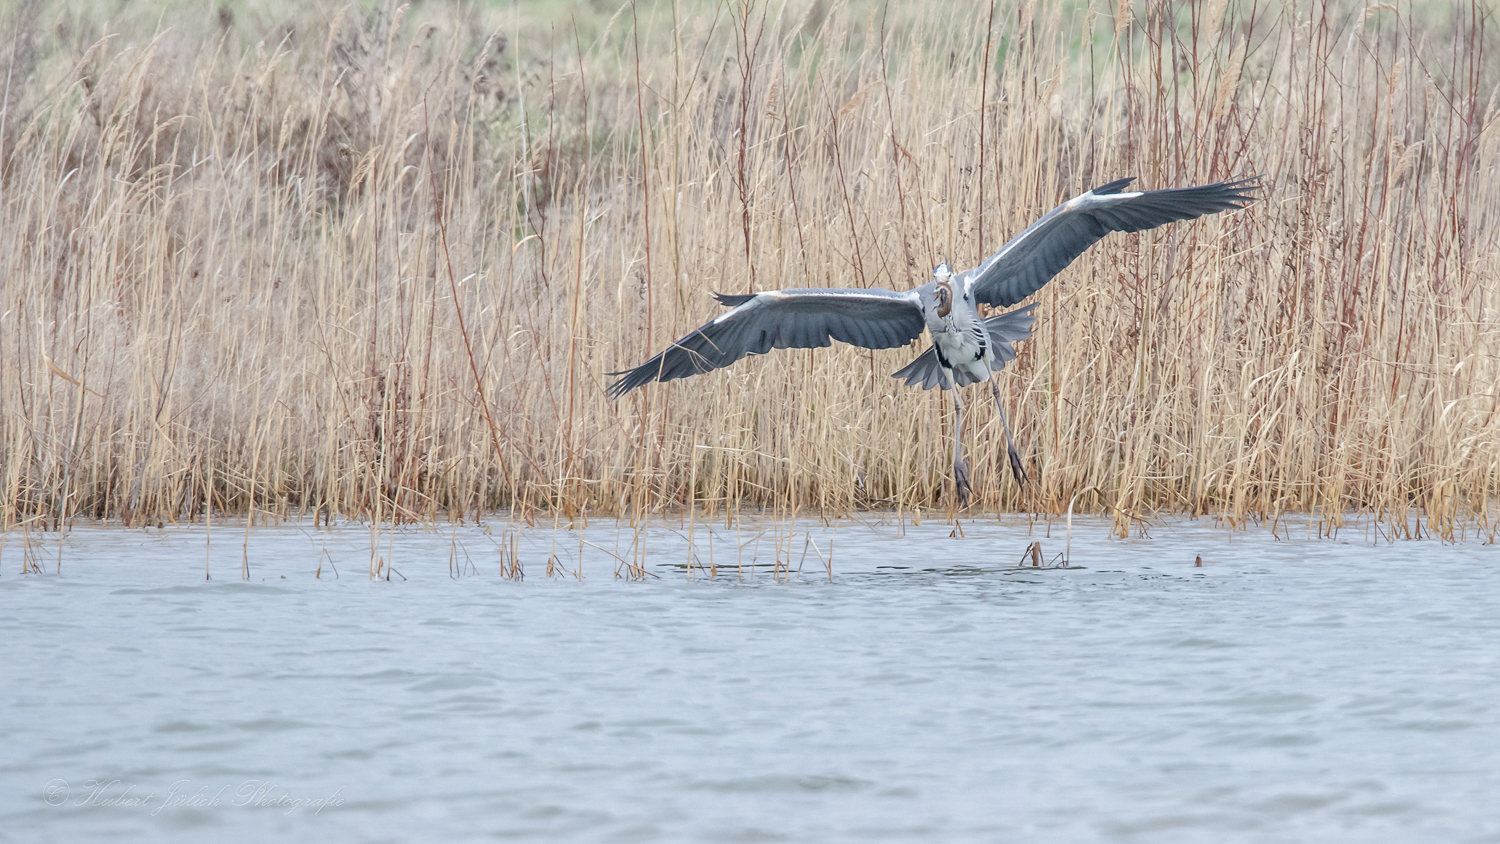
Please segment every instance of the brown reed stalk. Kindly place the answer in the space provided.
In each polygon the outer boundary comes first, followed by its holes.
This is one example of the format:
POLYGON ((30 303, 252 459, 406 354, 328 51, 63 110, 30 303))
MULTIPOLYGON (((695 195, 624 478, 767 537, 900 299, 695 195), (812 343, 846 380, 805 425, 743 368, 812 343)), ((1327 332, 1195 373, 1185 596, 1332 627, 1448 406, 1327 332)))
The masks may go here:
POLYGON ((1494 32, 1481 5, 1223 2, 1198 6, 1038 0, 979 28, 971 5, 744 5, 724 28, 713 5, 681 0, 669 16, 575 13, 575 51, 551 52, 554 11, 418 8, 389 17, 307 7, 280 17, 179 15, 165 33, 146 3, 107 17, 78 0, 23 20, 6 8, 0 161, 0 528, 66 527, 76 517, 124 518, 139 526, 204 512, 428 522, 503 508, 532 523, 538 510, 634 516, 679 509, 730 525, 761 508, 790 517, 889 508, 915 520, 947 505, 946 402, 885 378, 920 349, 785 351, 609 403, 606 372, 637 364, 719 310, 707 292, 798 286, 902 286, 920 251, 968 266, 1058 202, 1105 179, 1134 174, 1146 189, 1264 173, 1265 200, 1244 212, 1105 241, 1041 292, 1041 321, 1000 384, 1038 484, 1023 497, 1009 481, 993 410, 976 399, 969 436, 978 511, 1109 512, 1123 532, 1159 511, 1275 526, 1305 512, 1332 534, 1351 511, 1381 519, 1383 535, 1461 537, 1470 525, 1493 532, 1500 479, 1500 184, 1485 163, 1496 158, 1494 32))

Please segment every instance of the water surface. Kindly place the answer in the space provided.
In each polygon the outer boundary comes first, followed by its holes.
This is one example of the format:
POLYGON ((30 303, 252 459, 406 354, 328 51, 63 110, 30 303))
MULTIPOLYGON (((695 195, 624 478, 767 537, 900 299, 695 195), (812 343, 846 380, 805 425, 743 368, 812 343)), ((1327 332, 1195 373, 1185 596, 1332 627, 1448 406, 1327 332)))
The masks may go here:
POLYGON ((60 544, 50 533, 31 549, 48 573, 22 575, 18 533, 0 550, 0 701, 0 840, 577 841, 1500 841, 1500 555, 1493 546, 1371 542, 1372 534, 1347 531, 1335 541, 1185 523, 1157 526, 1148 539, 1110 540, 1102 523, 1075 524, 1072 569, 1015 569, 1028 542, 1040 537, 1047 560, 1063 550, 1062 529, 1011 519, 1002 525, 966 522, 961 539, 947 525, 813 524, 694 528, 695 559, 677 522, 652 524, 633 553, 629 527, 605 522, 582 532, 535 527, 514 536, 526 579, 499 576, 512 541, 502 525, 373 535, 361 527, 240 530, 80 528, 60 544), (399 573, 370 581, 372 538, 399 573), (636 558, 645 561, 642 578, 615 579, 636 558), (772 572, 777 542, 793 573, 772 572))

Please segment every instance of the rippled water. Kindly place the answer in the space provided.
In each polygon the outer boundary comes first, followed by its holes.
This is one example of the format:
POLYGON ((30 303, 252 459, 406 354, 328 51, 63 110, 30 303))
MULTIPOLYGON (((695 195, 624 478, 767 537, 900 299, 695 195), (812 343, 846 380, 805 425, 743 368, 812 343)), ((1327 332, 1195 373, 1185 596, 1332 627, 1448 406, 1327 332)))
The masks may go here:
MULTIPOLYGON (((1111 540, 1100 523, 1074 525, 1073 569, 1013 569, 1029 539, 1024 521, 997 525, 908 527, 845 523, 790 538, 793 576, 774 577, 769 564, 780 525, 694 536, 703 566, 711 543, 718 577, 686 569, 687 547, 675 521, 644 534, 645 581, 615 580, 634 537, 612 522, 577 532, 530 529, 515 538, 527 578, 500 579, 502 529, 381 534, 380 551, 400 572, 390 582, 369 580, 371 535, 361 529, 260 528, 212 533, 213 581, 204 581, 205 532, 85 528, 35 548, 49 573, 23 576, 17 534, 0 553, 3 719, 0 734, 0 840, 562 841, 1500 841, 1500 555, 1493 546, 1371 542, 1362 532, 1324 541, 1185 523, 1154 528, 1149 539, 1111 540), (584 579, 544 577, 547 556, 575 574, 581 546, 584 579), (238 580, 242 554, 249 557, 251 581, 238 580)), ((1063 550, 1057 524, 1045 554, 1063 550)))

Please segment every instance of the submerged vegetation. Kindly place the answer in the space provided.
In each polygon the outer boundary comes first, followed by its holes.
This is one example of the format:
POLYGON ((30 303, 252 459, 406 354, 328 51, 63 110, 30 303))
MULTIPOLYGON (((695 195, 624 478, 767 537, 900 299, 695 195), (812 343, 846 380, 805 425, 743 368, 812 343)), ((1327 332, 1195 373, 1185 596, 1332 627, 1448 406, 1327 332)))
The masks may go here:
POLYGON ((1041 291, 1037 333, 999 380, 1035 484, 1023 492, 1010 483, 995 411, 976 401, 970 423, 976 510, 1095 511, 1128 520, 1157 510, 1243 521, 1362 511, 1409 533, 1491 525, 1500 484, 1500 191, 1495 20, 1479 4, 1202 2, 859 3, 833 0, 556 5, 234 3, 182 12, 72 0, 11 4, 0 32, 0 529, 89 517, 153 523, 219 513, 429 522, 500 510, 629 516, 688 507, 722 517, 744 507, 822 513, 948 506, 949 404, 887 377, 922 349, 785 351, 609 402, 606 373, 635 365, 719 310, 708 294, 801 286, 916 286, 942 258, 968 268, 1061 199, 1125 175, 1152 189, 1260 173, 1264 200, 1241 212, 1106 240, 1041 291))

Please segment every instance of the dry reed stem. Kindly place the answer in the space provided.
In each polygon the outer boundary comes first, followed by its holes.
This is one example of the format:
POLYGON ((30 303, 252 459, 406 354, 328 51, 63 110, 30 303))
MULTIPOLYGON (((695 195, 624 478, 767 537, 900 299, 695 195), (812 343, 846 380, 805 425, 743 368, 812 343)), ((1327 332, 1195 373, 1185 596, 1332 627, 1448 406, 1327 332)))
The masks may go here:
MULTIPOLYGON (((316 6, 291 13, 178 15, 166 31, 148 9, 116 14, 82 1, 8 10, 0 123, 0 529, 58 527, 79 516, 152 524, 228 512, 275 520, 299 513, 387 522, 461 521, 500 508, 531 524, 536 510, 632 516, 683 509, 730 525, 745 506, 791 517, 889 507, 904 515, 943 507, 950 425, 940 395, 901 390, 888 375, 921 349, 785 351, 608 402, 605 374, 637 363, 718 311, 707 292, 797 286, 914 286, 943 255, 964 267, 1068 195, 1125 174, 1151 189, 1264 173, 1265 199, 1247 211, 1106 241, 1044 289, 1037 334, 999 381, 1038 486, 1023 498, 1009 481, 997 417, 976 400, 969 444, 977 510, 1108 511, 1123 532, 1153 511, 1215 516, 1235 525, 1309 511, 1334 530, 1351 510, 1378 516, 1399 537, 1493 529, 1500 478, 1500 360, 1495 33, 1481 6, 1324 4, 1040 2, 994 16, 972 5, 809 3, 645 6, 574 23, 446 5, 399 12, 316 6)), ((638 577, 642 533, 620 572, 638 577)), ((374 533, 371 573, 389 570, 374 533)))

